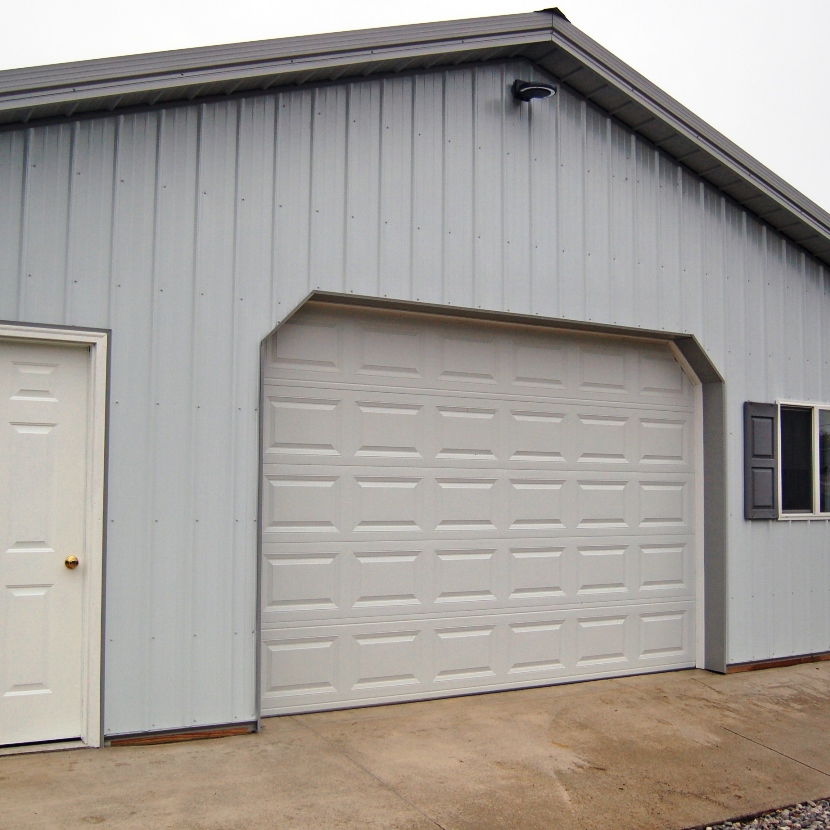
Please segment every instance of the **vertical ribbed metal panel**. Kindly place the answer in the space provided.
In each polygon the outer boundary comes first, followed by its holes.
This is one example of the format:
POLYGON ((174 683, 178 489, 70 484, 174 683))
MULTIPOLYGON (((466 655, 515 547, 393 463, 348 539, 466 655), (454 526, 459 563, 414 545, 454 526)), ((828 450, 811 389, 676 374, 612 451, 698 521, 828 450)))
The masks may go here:
POLYGON ((742 521, 742 402, 788 398, 830 401, 830 281, 825 269, 664 156, 566 90, 550 101, 519 106, 508 93, 513 78, 534 73, 526 63, 515 63, 364 82, 5 132, 0 141, 0 319, 112 328, 105 727, 109 734, 254 718, 258 359, 260 341, 314 289, 694 333, 726 379, 729 450, 729 661, 736 662, 830 649, 830 570, 827 522, 751 523, 742 521))

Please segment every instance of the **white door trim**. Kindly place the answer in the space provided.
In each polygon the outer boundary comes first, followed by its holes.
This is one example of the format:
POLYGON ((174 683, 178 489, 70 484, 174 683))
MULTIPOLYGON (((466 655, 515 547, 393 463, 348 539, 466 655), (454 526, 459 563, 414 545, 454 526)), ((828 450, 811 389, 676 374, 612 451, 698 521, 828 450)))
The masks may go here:
POLYGON ((84 552, 83 619, 82 644, 82 706, 81 739, 89 747, 99 747, 102 742, 102 682, 104 503, 108 354, 108 332, 1 323, 0 328, 0 339, 85 344, 90 346, 89 383, 89 410, 87 465, 86 543, 84 552))

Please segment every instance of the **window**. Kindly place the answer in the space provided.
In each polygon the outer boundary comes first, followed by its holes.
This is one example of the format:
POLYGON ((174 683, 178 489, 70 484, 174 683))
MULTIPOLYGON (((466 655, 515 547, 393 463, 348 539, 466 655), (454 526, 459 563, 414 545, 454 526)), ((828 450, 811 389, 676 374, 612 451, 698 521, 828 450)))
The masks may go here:
POLYGON ((830 411, 830 407, 781 404, 779 410, 781 512, 782 516, 806 515, 811 516, 830 513, 830 411))
POLYGON ((782 406, 780 410, 781 505, 783 512, 796 512, 813 513, 813 491, 813 409, 790 406, 782 406))
POLYGON ((830 513, 830 409, 819 409, 819 481, 820 503, 820 513, 830 513))
POLYGON ((830 518, 830 404, 820 405, 785 402, 774 404, 747 402, 744 406, 744 467, 745 519, 789 519, 823 517, 830 518))

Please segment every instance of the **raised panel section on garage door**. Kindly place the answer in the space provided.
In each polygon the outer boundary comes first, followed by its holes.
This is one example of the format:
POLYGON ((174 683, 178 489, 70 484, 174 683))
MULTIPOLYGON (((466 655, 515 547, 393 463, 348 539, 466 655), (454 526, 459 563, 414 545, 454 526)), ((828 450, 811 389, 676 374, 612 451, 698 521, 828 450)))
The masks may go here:
POLYGON ((523 686, 694 665, 695 563, 694 405, 691 383, 664 343, 558 332, 530 327, 310 303, 268 340, 264 375, 262 550, 262 713, 267 715, 523 686))

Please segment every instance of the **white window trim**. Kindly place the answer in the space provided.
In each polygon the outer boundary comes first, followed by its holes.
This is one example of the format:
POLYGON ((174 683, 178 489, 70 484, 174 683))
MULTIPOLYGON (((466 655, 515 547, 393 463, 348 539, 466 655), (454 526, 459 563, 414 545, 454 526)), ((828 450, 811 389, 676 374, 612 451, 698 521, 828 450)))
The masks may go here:
POLYGON ((4 323, 0 325, 0 339, 83 344, 90 346, 89 380, 90 410, 88 454, 87 459, 87 484, 89 496, 86 507, 86 549, 84 555, 84 611, 82 641, 82 663, 81 740, 89 747, 100 747, 102 742, 102 656, 103 634, 103 572, 104 520, 108 350, 109 332, 4 323))
POLYGON ((818 411, 823 410, 830 411, 830 403, 824 402, 789 400, 776 400, 778 421, 778 425, 776 438, 778 463, 778 521, 797 521, 826 520, 830 519, 830 512, 820 512, 820 487, 819 424, 818 411), (783 512, 783 468, 781 448, 781 407, 795 407, 812 409, 813 457, 813 511, 809 513, 801 512, 783 512))

